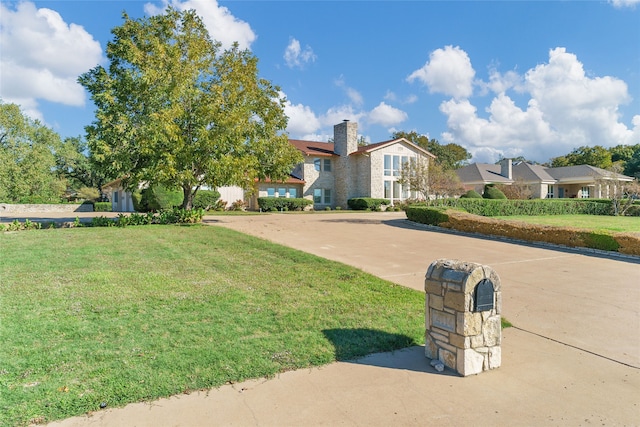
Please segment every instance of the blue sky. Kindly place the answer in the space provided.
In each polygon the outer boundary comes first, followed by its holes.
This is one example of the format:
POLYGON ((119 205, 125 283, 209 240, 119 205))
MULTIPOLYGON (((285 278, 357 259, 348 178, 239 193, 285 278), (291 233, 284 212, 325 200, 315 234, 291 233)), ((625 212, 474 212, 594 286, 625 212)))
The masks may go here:
MULTIPOLYGON (((473 161, 494 162, 500 157, 522 156, 542 163, 582 145, 640 144, 640 0, 582 1, 247 1, 171 0, 170 4, 179 9, 194 9, 200 14, 213 37, 228 46, 235 40, 259 57, 260 74, 280 87, 286 99, 290 138, 327 141, 333 125, 345 119, 359 122, 359 133, 372 143, 387 140, 396 130, 417 131, 443 143, 454 142, 467 148, 474 156, 473 161)), ((0 96, 4 102, 14 102, 65 137, 83 135, 84 127, 93 120, 93 106, 87 93, 76 82, 77 76, 98 64, 106 65, 104 50, 112 28, 121 24, 123 9, 133 18, 163 12, 167 1, 0 1, 0 96)))

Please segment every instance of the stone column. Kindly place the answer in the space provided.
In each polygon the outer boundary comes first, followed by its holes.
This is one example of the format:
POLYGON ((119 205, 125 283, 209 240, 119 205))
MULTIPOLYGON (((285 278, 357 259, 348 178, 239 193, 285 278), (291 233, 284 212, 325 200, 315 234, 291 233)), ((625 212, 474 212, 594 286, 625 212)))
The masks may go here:
POLYGON ((483 265, 455 260, 439 259, 430 265, 426 274, 425 283, 426 300, 425 305, 425 357, 439 361, 462 376, 472 375, 499 367, 501 363, 501 309, 502 304, 500 279, 493 269, 483 265))

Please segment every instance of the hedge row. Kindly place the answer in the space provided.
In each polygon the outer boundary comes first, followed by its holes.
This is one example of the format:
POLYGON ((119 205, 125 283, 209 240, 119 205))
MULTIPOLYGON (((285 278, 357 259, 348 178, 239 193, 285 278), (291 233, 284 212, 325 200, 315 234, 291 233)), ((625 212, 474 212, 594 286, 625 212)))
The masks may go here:
POLYGON ((515 221, 507 221, 475 215, 468 213, 439 207, 411 206, 406 209, 407 218, 412 221, 431 225, 435 225, 460 231, 488 235, 499 236, 528 241, 543 242, 573 247, 584 247, 609 251, 615 251, 626 254, 635 255, 640 255, 640 235, 627 233, 610 233, 602 231, 583 230, 566 227, 558 227, 523 223, 515 221))
POLYGON ((386 206, 390 204, 390 202, 388 199, 378 198, 352 198, 347 201, 348 207, 353 210, 370 210, 375 211, 380 210, 382 205, 386 206))
POLYGON ((611 200, 603 200, 552 199, 544 200, 540 199, 530 200, 498 200, 467 198, 449 198, 443 199, 432 200, 426 203, 428 206, 439 206, 456 208, 461 209, 473 214, 490 217, 495 216, 534 215, 573 215, 577 214, 600 215, 611 215, 612 211, 611 200))
POLYGON ((112 206, 111 202, 94 202, 93 204, 93 208, 94 212, 111 212, 112 210, 112 206))
POLYGON ((302 211, 308 206, 312 205, 313 201, 308 199, 302 198, 266 197, 260 197, 258 200, 258 205, 261 211, 265 212, 274 211, 302 211))

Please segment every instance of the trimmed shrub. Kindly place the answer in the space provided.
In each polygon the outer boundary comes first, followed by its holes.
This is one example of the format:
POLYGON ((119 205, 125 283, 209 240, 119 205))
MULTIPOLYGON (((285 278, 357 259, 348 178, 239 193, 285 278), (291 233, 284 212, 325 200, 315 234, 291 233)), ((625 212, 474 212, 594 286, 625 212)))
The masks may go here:
POLYGON ((484 192, 482 196, 485 199, 502 200, 506 200, 507 198, 505 194, 500 190, 492 185, 487 184, 484 188, 484 192))
POLYGON ((474 190, 469 190, 464 194, 459 197, 464 198, 477 199, 481 199, 484 197, 474 190))
POLYGON ((410 206, 405 209, 408 220, 430 225, 439 225, 442 223, 446 223, 449 219, 448 215, 445 213, 446 209, 444 208, 421 206, 410 206))
POLYGON ((390 201, 388 199, 378 198, 352 198, 347 201, 348 207, 353 210, 369 210, 376 211, 381 209, 381 206, 385 206, 390 205, 390 201))
POLYGON ((193 201, 193 208, 200 209, 207 211, 215 208, 217 200, 220 198, 220 193, 216 190, 199 190, 196 195, 193 201))
POLYGON ((261 211, 265 212, 274 211, 272 212, 281 211, 301 211, 305 209, 305 207, 312 205, 314 201, 304 198, 262 197, 258 199, 258 205, 261 211))
POLYGON ((111 212, 112 210, 112 206, 111 202, 94 202, 93 204, 93 208, 94 212, 111 212))
POLYGON ((570 215, 577 214, 600 215, 611 215, 611 204, 609 200, 584 199, 543 199, 521 200, 501 200, 457 198, 429 200, 426 204, 430 206, 440 206, 461 209, 473 214, 490 217, 495 216, 530 215, 570 215))
POLYGON ((158 185, 158 186, 147 188, 141 191, 140 199, 136 207, 136 199, 133 197, 134 207, 138 212, 160 211, 172 209, 181 205, 184 197, 182 190, 174 190, 158 185))

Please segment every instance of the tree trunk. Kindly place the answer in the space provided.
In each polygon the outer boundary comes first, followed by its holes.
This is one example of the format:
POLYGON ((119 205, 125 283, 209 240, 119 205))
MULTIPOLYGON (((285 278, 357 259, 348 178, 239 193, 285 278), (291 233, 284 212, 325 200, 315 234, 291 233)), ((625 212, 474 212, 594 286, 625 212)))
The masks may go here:
POLYGON ((187 210, 191 210, 193 207, 193 201, 195 194, 191 186, 183 186, 183 198, 182 209, 187 210))

